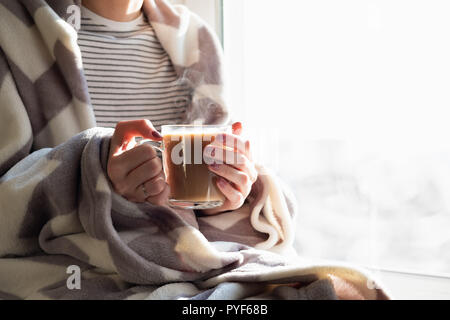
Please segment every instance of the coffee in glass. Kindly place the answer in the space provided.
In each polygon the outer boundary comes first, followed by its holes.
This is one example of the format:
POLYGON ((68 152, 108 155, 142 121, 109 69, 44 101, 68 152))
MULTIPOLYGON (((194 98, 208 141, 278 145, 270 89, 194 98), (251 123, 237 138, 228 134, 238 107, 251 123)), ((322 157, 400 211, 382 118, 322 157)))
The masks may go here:
POLYGON ((204 153, 205 148, 208 144, 212 143, 217 135, 223 133, 231 133, 231 126, 221 125, 167 125, 162 127, 163 145, 163 164, 167 182, 170 188, 169 204, 175 207, 179 207, 189 209, 205 209, 217 207, 223 204, 225 197, 217 187, 215 181, 216 175, 208 169, 208 160, 204 153))

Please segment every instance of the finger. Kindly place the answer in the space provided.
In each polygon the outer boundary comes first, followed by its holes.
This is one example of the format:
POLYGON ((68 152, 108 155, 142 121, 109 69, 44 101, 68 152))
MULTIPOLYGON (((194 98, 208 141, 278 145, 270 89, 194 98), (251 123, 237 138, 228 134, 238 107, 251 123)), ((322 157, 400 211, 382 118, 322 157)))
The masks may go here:
POLYGON ((167 184, 166 185, 163 191, 159 194, 155 196, 151 196, 146 199, 147 202, 157 205, 167 205, 168 203, 169 196, 170 192, 170 190, 167 184))
POLYGON ((125 183, 133 190, 140 185, 162 173, 162 167, 161 160, 157 157, 147 161, 135 169, 130 172, 125 179, 125 183))
POLYGON ((233 207, 239 207, 244 203, 245 199, 244 195, 233 187, 229 182, 222 178, 218 178, 216 184, 219 189, 229 201, 229 202, 233 204, 233 207))
POLYGON ((210 165, 209 168, 212 172, 219 176, 224 178, 230 182, 232 182, 241 193, 247 194, 251 191, 252 182, 250 178, 247 174, 228 165, 210 165))
POLYGON ((144 163, 157 157, 156 150, 150 145, 146 144, 142 144, 119 155, 113 156, 113 161, 109 161, 109 172, 110 176, 116 180, 124 179, 130 172, 138 167, 144 163))
POLYGON ((222 152, 221 150, 217 151, 214 151, 212 157, 210 158, 206 154, 204 159, 205 163, 211 166, 218 165, 228 165, 233 167, 245 173, 250 177, 251 183, 256 182, 258 175, 256 168, 252 162, 248 158, 241 154, 235 153, 229 155, 230 151, 225 151, 226 155, 224 156, 219 154, 222 152), (233 162, 226 160, 230 158, 235 160, 233 162), (225 157, 225 162, 224 164, 223 157, 225 157))
POLYGON ((167 184, 165 180, 163 174, 162 176, 158 175, 158 176, 148 181, 144 184, 148 194, 147 197, 153 197, 158 195, 164 191, 167 186, 167 184))
POLYGON ((244 154, 237 152, 231 149, 221 147, 214 145, 209 145, 205 147, 204 154, 204 160, 206 164, 210 164, 214 163, 231 165, 237 168, 245 167, 246 164, 248 164, 248 159, 244 154))
POLYGON ((216 146, 222 146, 221 145, 232 149, 244 154, 248 157, 250 157, 250 142, 236 135, 228 134, 224 133, 216 136, 214 140, 211 144, 211 145, 216 146))
POLYGON ((165 179, 163 174, 161 174, 147 181, 140 185, 136 188, 134 194, 135 194, 135 198, 139 199, 139 202, 145 202, 148 197, 158 196, 157 195, 163 192, 166 185, 165 179))
POLYGON ((150 121, 145 119, 140 120, 121 121, 117 124, 115 130, 113 137, 111 141, 110 151, 110 155, 114 155, 120 152, 123 145, 127 145, 130 141, 136 137, 144 137, 142 138, 158 141, 160 141, 162 138, 161 134, 155 129, 150 121))

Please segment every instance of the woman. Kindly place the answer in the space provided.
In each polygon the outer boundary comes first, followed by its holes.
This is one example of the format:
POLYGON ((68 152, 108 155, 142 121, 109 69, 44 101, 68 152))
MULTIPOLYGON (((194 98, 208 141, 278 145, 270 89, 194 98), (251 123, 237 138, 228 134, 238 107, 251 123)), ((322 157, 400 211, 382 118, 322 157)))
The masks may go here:
MULTIPOLYGON (((179 80, 169 57, 158 40, 152 26, 142 12, 144 0, 83 0, 81 29, 79 33, 79 43, 83 57, 84 69, 98 125, 111 126, 124 114, 136 118, 141 117, 151 120, 156 119, 157 129, 163 124, 179 124, 182 120, 182 114, 186 112, 188 102, 185 98, 189 96, 189 86, 179 80), (126 105, 131 107, 134 112, 130 112, 121 99, 126 93, 129 98, 126 105), (126 90, 118 90, 115 81, 122 81, 121 86, 126 90), (162 88, 151 90, 147 88, 158 88, 162 88)), ((118 122, 114 135, 108 167, 108 174, 117 192, 130 200, 140 202, 146 201, 156 204, 165 204, 169 195, 168 186, 165 182, 161 161, 154 149, 148 145, 142 145, 115 156, 115 150, 124 144, 128 144, 132 133, 152 139, 160 139, 159 135, 147 121, 118 122)), ((210 170, 221 177, 217 181, 217 185, 226 198, 222 207, 205 212, 209 214, 240 208, 247 197, 257 176, 254 165, 250 160, 249 153, 244 151, 245 163, 237 168, 227 164, 210 166, 210 170)), ((210 147, 220 148, 219 144, 210 147)))
MULTIPOLYGON (((285 274, 272 266, 282 267, 286 262, 279 256, 249 246, 292 255, 294 204, 269 175, 261 175, 258 180, 247 142, 239 141, 234 151, 242 161, 234 165, 211 165, 210 170, 220 176, 216 184, 226 197, 224 206, 204 213, 211 214, 234 210, 214 217, 195 216, 186 210, 180 213, 158 205, 167 203, 168 193, 160 160, 151 146, 145 145, 130 148, 135 137, 162 140, 158 130, 163 124, 192 122, 201 119, 207 124, 227 122, 227 113, 224 107, 221 54, 218 41, 196 16, 181 7, 175 9, 162 0, 84 0, 79 33, 61 20, 69 21, 76 12, 72 4, 82 5, 79 0, 0 0, 0 298, 133 298, 152 295, 156 285, 168 285, 167 297, 196 297, 201 299, 212 294, 211 288, 202 292, 191 286, 199 280, 201 289, 216 284, 218 297, 239 299, 256 295, 254 283, 260 282, 260 294, 267 292, 266 282, 275 280, 303 282, 331 272, 335 269, 287 268, 285 274), (80 293, 66 285, 68 267, 78 266, 85 275, 80 293), (116 128, 113 133, 96 125, 116 128), (219 283, 232 284, 226 291, 219 283), (122 122, 124 113, 132 118, 122 122)), ((358 271, 336 269, 336 275, 348 275, 348 282, 317 281, 303 291, 326 298, 346 295, 379 298, 379 292, 365 288, 366 276, 358 271)), ((234 135, 221 141, 237 140, 242 126, 236 122, 233 126, 234 135)), ((208 149, 220 150, 224 146, 216 141, 208 149)), ((289 286, 285 293, 306 294, 289 286)), ((281 290, 272 294, 278 298, 281 290)))

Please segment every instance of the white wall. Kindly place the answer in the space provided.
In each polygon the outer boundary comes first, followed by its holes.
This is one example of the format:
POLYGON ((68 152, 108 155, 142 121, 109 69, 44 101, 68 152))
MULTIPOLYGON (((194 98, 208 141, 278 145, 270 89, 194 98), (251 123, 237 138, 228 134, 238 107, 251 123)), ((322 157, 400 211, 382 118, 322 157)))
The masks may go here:
POLYGON ((172 3, 177 4, 182 4, 187 6, 191 10, 197 14, 203 19, 216 31, 217 34, 221 39, 222 29, 220 6, 220 0, 171 0, 172 3))

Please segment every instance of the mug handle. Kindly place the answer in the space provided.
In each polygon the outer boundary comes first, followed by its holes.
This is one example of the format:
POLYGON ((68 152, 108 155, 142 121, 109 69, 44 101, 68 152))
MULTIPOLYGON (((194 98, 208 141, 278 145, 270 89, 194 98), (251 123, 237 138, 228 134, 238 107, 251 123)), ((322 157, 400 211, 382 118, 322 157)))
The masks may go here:
POLYGON ((164 152, 163 143, 162 141, 155 141, 147 139, 141 139, 138 143, 138 145, 144 144, 145 143, 150 145, 159 151, 163 153, 164 152))

